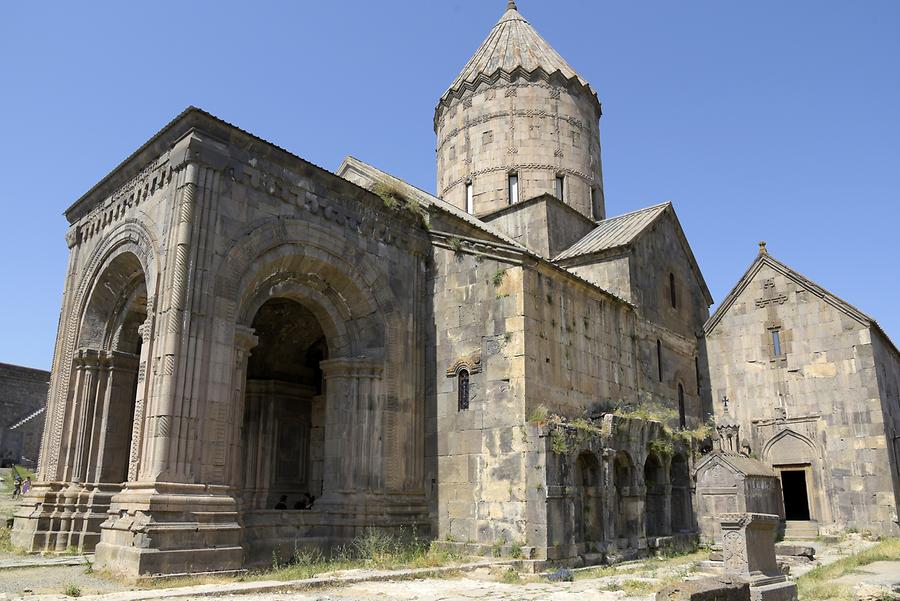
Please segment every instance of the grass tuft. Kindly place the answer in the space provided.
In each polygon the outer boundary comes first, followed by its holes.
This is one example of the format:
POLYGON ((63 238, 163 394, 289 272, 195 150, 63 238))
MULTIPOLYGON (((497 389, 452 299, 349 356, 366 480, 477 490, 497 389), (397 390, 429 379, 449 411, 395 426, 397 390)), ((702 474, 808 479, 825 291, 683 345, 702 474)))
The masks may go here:
POLYGON ((73 583, 66 584, 64 591, 64 595, 71 597, 80 597, 82 593, 82 589, 73 583))
POLYGON ((870 548, 848 556, 830 564, 817 567, 797 579, 800 599, 815 601, 838 600, 849 600, 854 599, 853 588, 833 583, 832 581, 856 570, 861 567, 877 561, 900 561, 900 538, 893 538, 884 540, 870 548))
POLYGON ((275 564, 273 568, 257 575, 262 578, 273 578, 281 580, 306 579, 324 573, 342 570, 365 568, 387 569, 410 568, 429 568, 450 565, 461 560, 462 556, 445 550, 418 537, 388 532, 374 528, 368 528, 365 533, 346 546, 340 547, 327 556, 317 549, 297 549, 288 562, 275 564))

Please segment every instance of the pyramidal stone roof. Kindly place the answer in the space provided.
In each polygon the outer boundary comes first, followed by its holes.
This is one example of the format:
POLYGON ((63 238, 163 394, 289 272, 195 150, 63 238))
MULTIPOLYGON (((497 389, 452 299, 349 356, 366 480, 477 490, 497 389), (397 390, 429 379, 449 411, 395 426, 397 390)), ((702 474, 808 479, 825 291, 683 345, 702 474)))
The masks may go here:
POLYGON ((514 0, 509 0, 506 11, 442 97, 441 102, 466 87, 474 87, 480 79, 490 79, 499 74, 508 76, 518 71, 530 75, 541 74, 548 78, 557 73, 570 82, 576 82, 585 88, 588 93, 596 99, 596 94, 588 82, 579 75, 549 44, 519 12, 514 0))

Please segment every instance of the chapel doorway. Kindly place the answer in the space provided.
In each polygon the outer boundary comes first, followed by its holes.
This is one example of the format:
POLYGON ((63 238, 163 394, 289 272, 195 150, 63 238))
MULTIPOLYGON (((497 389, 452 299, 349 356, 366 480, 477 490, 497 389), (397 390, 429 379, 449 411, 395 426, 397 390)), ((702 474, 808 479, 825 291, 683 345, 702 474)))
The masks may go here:
POLYGON ((259 341, 248 360, 242 440, 244 452, 244 510, 310 510, 322 493, 325 415, 324 384, 320 362, 328 358, 328 350, 323 330, 312 312, 299 303, 290 299, 276 298, 268 301, 260 307, 251 325, 259 341))
POLYGON ((810 521, 809 499, 807 486, 806 471, 802 469, 782 469, 780 470, 785 511, 785 521, 810 521))

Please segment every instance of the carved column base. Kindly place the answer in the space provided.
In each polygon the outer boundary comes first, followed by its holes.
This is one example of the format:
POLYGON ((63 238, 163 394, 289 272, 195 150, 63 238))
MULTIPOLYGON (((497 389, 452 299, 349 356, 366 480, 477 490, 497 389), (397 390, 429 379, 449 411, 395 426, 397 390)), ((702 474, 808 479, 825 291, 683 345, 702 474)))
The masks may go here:
POLYGON ((92 553, 100 539, 101 525, 106 519, 112 497, 119 492, 121 486, 112 484, 95 484, 83 485, 75 483, 41 482, 35 484, 30 493, 25 496, 14 517, 14 523, 11 539, 15 547, 29 553, 62 553, 69 552, 92 553))
POLYGON ((113 498, 107 521, 102 524, 100 541, 96 548, 95 567, 133 578, 150 575, 168 575, 194 572, 231 571, 242 569, 243 549, 241 545, 241 526, 238 520, 237 502, 226 487, 168 483, 130 483, 127 488, 113 498))

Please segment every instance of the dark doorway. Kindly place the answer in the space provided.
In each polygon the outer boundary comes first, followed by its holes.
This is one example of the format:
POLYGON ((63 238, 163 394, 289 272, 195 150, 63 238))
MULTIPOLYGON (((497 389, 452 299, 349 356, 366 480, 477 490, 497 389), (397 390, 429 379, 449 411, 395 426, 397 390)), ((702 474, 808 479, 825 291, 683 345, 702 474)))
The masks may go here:
POLYGON ((792 470, 788 471, 781 471, 781 476, 786 520, 806 521, 810 521, 809 505, 806 480, 806 473, 802 470, 792 470))

